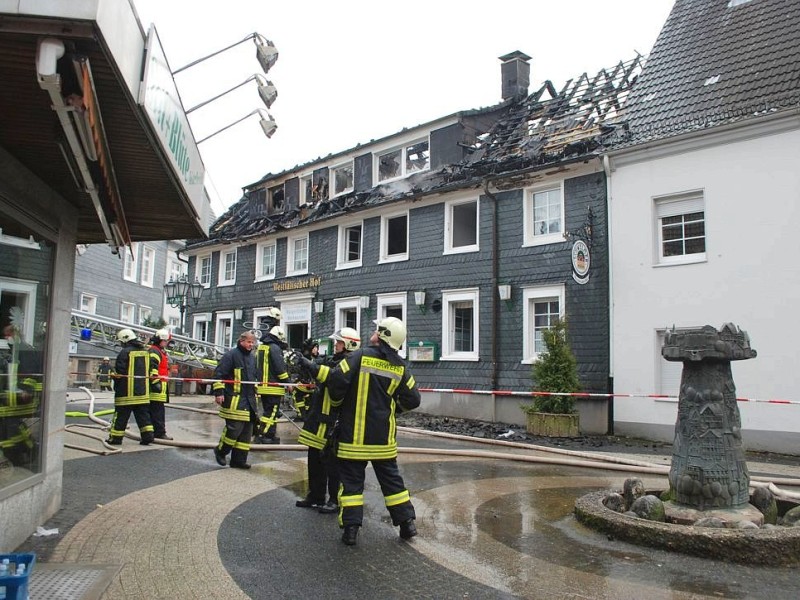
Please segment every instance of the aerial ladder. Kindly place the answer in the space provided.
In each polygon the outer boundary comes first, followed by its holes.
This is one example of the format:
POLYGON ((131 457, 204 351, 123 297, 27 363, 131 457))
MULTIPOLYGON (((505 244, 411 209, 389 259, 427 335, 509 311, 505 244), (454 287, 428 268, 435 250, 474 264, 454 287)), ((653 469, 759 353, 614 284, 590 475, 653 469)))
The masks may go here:
MULTIPOLYGON (((120 345, 116 337, 117 332, 123 328, 128 328, 135 332, 140 340, 146 345, 157 329, 124 322, 111 318, 74 310, 71 314, 71 339, 92 345, 115 353, 119 351, 120 345)), ((227 349, 208 342, 180 335, 173 334, 171 343, 167 349, 167 353, 172 362, 200 369, 213 369, 219 360, 227 349)))

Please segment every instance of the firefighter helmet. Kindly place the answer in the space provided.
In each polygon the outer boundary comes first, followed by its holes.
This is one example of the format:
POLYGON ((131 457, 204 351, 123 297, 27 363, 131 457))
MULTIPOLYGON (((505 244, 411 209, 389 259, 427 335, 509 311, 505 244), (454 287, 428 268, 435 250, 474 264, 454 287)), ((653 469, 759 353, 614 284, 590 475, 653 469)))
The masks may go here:
POLYGON ((402 320, 395 317, 387 317, 375 322, 377 326, 376 329, 379 339, 383 340, 388 345, 395 350, 399 350, 400 346, 405 342, 406 336, 406 327, 402 320))
POLYGON ((120 342, 125 343, 129 342, 138 338, 136 335, 131 329, 127 328, 122 328, 124 329, 119 330, 117 334, 117 338, 120 342))
POLYGON ((167 328, 163 328, 156 331, 153 337, 158 340, 164 341, 168 341, 172 339, 171 331, 167 328))
POLYGON ((282 318, 282 313, 280 309, 276 307, 269 307, 266 313, 263 318, 269 325, 276 325, 282 318))
POLYGON ((346 351, 353 351, 359 349, 361 343, 359 335, 355 329, 349 327, 345 327, 338 330, 328 337, 336 341, 343 341, 346 351))
POLYGON ((278 326, 275 326, 270 329, 269 334, 281 342, 286 343, 287 339, 286 335, 282 328, 278 326))

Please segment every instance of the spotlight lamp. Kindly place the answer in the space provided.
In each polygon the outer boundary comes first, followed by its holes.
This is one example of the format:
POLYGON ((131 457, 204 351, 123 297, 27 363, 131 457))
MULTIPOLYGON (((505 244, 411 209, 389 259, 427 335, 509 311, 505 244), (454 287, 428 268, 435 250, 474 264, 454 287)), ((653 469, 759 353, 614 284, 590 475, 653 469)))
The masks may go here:
POLYGON ((278 58, 278 52, 273 42, 259 35, 255 35, 254 40, 256 45, 257 53, 256 57, 264 72, 267 73, 274 65, 278 58))

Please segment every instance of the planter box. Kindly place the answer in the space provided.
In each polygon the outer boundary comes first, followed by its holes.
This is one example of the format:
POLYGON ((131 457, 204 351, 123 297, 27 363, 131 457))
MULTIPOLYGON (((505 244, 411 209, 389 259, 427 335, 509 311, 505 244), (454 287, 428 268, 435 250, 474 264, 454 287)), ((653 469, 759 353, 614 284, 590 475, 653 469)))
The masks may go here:
POLYGON ((527 421, 527 432, 536 435, 550 437, 577 437, 580 435, 579 420, 579 414, 526 413, 527 421))

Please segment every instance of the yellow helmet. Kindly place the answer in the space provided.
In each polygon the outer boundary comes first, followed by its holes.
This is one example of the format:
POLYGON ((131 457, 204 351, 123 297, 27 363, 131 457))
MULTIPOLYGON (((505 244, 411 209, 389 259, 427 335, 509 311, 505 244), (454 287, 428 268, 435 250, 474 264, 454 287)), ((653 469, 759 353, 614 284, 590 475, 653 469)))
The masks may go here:
POLYGON ((386 317, 376 322, 378 337, 395 350, 399 350, 406 338, 406 327, 402 320, 395 317, 386 317))

